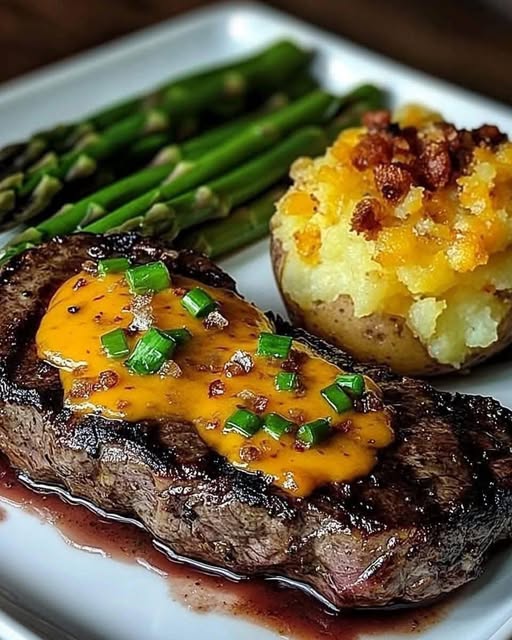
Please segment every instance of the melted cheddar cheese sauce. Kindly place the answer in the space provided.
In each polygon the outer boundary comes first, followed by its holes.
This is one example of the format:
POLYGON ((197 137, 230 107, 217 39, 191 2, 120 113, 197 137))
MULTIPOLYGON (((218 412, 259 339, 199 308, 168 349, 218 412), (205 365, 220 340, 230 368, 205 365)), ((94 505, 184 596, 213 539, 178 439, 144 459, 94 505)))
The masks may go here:
MULTIPOLYGON (((301 393, 275 390, 274 377, 281 369, 282 360, 256 356, 258 336, 263 331, 272 331, 270 323, 259 310, 230 291, 201 285, 220 305, 220 311, 229 323, 224 329, 207 329, 202 320, 190 316, 181 304, 181 295, 198 284, 185 278, 173 276, 171 287, 147 299, 154 326, 162 329, 187 328, 192 335, 190 340, 176 349, 173 357, 180 370, 178 377, 165 373, 142 376, 131 373, 121 360, 109 359, 101 347, 100 336, 116 328, 128 329, 134 320, 133 298, 122 275, 112 274, 100 277, 83 272, 64 283, 54 296, 42 321, 37 336, 38 356, 59 368, 66 405, 79 413, 97 413, 107 418, 134 421, 164 417, 190 421, 206 444, 234 464, 251 472, 260 471, 272 477, 274 483, 295 495, 307 495, 316 487, 329 482, 350 480, 368 473, 376 463, 377 450, 390 444, 394 437, 386 411, 363 413, 352 411, 337 415, 320 394, 320 390, 333 382, 340 369, 315 355, 302 345, 294 342, 293 349, 304 353, 300 374, 305 391, 301 393), (288 419, 303 422, 330 416, 334 428, 333 435, 321 444, 306 450, 296 449, 294 436, 289 433, 277 441, 262 430, 250 439, 222 429, 226 420, 238 407, 247 406, 247 399, 257 396, 266 399, 265 413, 277 413, 288 419), (254 367, 247 373, 228 378, 223 367, 238 349, 251 354, 254 367), (94 384, 103 377, 109 384, 94 384), (220 387, 224 393, 211 392, 220 387)), ((140 333, 127 337, 131 348, 139 337, 140 333)), ((379 392, 371 380, 366 380, 367 389, 379 392)))

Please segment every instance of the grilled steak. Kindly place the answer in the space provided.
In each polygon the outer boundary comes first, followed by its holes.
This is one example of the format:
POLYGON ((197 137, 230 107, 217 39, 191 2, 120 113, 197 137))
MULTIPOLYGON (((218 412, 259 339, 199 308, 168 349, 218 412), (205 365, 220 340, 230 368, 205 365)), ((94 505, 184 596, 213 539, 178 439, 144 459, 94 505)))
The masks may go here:
POLYGON ((108 511, 138 518, 152 534, 178 554, 245 575, 279 576, 308 585, 335 607, 370 606, 418 603, 451 591, 479 575, 491 546, 510 535, 512 510, 512 414, 491 399, 441 393, 422 381, 395 377, 387 369, 360 365, 345 353, 276 318, 277 331, 307 344, 327 359, 345 369, 370 375, 382 387, 385 402, 394 407, 395 443, 381 453, 372 474, 354 482, 326 485, 306 498, 292 498, 261 476, 244 473, 207 448, 190 424, 164 419, 134 423, 109 420, 95 415, 79 416, 63 407, 63 395, 58 371, 36 357, 35 334, 50 298, 61 283, 80 270, 83 261, 122 253, 141 263, 161 258, 172 271, 214 286, 234 288, 234 281, 206 258, 187 252, 173 252, 129 234, 105 237, 77 235, 67 239, 56 240, 13 259, 0 274, 0 447, 14 466, 33 479, 56 484, 108 511))

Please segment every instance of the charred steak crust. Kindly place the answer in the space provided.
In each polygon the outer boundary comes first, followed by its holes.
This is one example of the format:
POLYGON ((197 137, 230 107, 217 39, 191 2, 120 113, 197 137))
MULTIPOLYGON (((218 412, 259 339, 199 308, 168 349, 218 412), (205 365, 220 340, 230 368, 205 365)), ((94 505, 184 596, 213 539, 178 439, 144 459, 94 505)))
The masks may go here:
POLYGON ((206 258, 188 251, 176 252, 129 233, 104 237, 82 234, 52 241, 13 259, 0 273, 0 448, 15 466, 35 480, 61 484, 73 494, 88 499, 104 510, 133 516, 145 524, 148 530, 179 554, 248 575, 277 575, 307 584, 336 607, 405 604, 430 600, 461 585, 480 574, 490 547, 510 535, 512 507, 512 414, 492 399, 442 393, 423 382, 394 376, 388 369, 360 364, 342 351, 273 316, 277 330, 313 347, 322 356, 347 370, 367 373, 382 385, 385 403, 394 408, 395 444, 382 452, 372 474, 355 482, 327 485, 306 498, 292 498, 261 477, 238 471, 204 444, 191 425, 162 419, 135 423, 112 421, 93 415, 79 417, 64 409, 58 371, 37 358, 34 335, 51 296, 63 281, 79 271, 84 261, 123 253, 140 262, 162 259, 171 271, 219 287, 236 288, 233 280, 206 258))

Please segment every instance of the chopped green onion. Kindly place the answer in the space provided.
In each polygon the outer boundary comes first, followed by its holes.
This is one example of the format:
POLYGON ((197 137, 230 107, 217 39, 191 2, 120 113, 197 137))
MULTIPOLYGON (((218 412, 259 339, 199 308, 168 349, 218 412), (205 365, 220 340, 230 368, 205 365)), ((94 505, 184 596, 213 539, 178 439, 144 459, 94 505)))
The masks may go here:
POLYGON ((308 447, 316 445, 328 437, 330 433, 331 429, 329 420, 324 418, 303 424, 298 430, 296 436, 297 440, 308 447))
POLYGON ((275 386, 278 391, 291 391, 297 388, 299 381, 297 373, 292 372, 280 371, 275 377, 275 386))
POLYGON ((287 357, 291 348, 292 342, 292 338, 287 336, 283 336, 275 334, 262 332, 259 336, 257 354, 262 356, 269 357, 281 358, 283 359, 287 357))
POLYGON ((162 261, 158 261, 130 268, 126 271, 126 276, 131 292, 135 294, 156 293, 169 287, 171 283, 171 279, 166 265, 162 261))
POLYGON ((348 394, 335 383, 321 390, 321 394, 333 409, 338 413, 346 412, 352 408, 352 401, 348 394))
POLYGON ((254 413, 246 409, 238 409, 227 419, 224 428, 224 432, 234 431, 245 437, 251 437, 261 428, 261 418, 254 413))
POLYGON ((179 346, 183 345, 191 339, 192 335, 188 329, 184 328, 178 328, 176 329, 164 330, 163 333, 168 336, 172 338, 176 343, 179 346))
POLYGON ((157 373, 165 362, 166 360, 170 359, 176 346, 176 342, 159 329, 151 328, 144 335, 136 344, 130 356, 126 362, 126 366, 133 372, 140 375, 145 375, 157 373))
POLYGON ((290 432, 294 424, 294 423, 275 413, 271 413, 264 416, 263 427, 265 432, 275 439, 278 440, 286 433, 290 432))
POLYGON ((103 348, 106 354, 109 358, 118 359, 122 358, 128 355, 130 350, 127 341, 124 331, 120 328, 117 328, 101 336, 100 340, 103 348))
POLYGON ((116 258, 112 258, 99 260, 98 265, 98 275, 104 276, 109 273, 121 273, 126 271, 130 267, 130 263, 128 259, 124 257, 118 257, 116 258))
POLYGON ((218 307, 218 303, 205 291, 198 287, 189 291, 181 300, 182 306, 194 317, 200 318, 207 315, 218 307))
POLYGON ((356 397, 360 397, 364 393, 365 389, 365 382, 364 377, 360 374, 343 374, 336 377, 336 384, 343 389, 349 392, 356 397))

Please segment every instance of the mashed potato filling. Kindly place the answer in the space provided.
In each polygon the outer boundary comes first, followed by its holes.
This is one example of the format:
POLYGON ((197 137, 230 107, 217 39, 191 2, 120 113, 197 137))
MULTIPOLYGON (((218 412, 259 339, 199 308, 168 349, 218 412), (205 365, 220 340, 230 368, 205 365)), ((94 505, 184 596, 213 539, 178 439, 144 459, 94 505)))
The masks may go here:
POLYGON ((383 115, 342 133, 324 156, 315 160, 301 159, 292 166, 293 185, 280 201, 273 222, 274 238, 282 245, 285 255, 281 287, 301 308, 310 308, 319 302, 331 302, 341 295, 351 296, 357 318, 376 313, 399 315, 436 361, 459 368, 473 350, 488 347, 498 340, 500 323, 511 309, 512 269, 512 144, 494 127, 486 125, 474 131, 459 130, 431 112, 412 106, 397 113, 392 125, 383 115))

